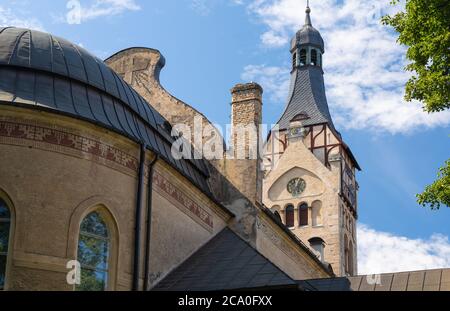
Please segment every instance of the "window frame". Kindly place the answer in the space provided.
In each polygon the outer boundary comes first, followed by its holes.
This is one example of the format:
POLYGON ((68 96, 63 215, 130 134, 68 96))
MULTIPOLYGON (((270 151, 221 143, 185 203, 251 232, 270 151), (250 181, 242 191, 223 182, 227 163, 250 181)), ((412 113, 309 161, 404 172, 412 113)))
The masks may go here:
MULTIPOLYGON (((105 273, 106 275, 103 291, 107 291, 114 290, 116 274, 115 270, 117 265, 116 260, 116 229, 114 220, 108 210, 102 207, 97 207, 86 212, 80 219, 78 233, 76 243, 76 247, 75 256, 79 262, 79 247, 82 236, 93 238, 103 241, 108 241, 106 269, 101 269, 80 263, 81 272, 83 269, 91 271, 105 273), (105 237, 91 233, 82 231, 82 227, 83 221, 93 213, 98 213, 105 225, 109 236, 105 238, 105 237)), ((74 290, 77 291, 77 287, 81 285, 74 285, 74 290)))
POLYGON ((303 202, 304 203, 300 203, 298 208, 299 212, 299 227, 308 227, 309 225, 309 207, 307 203, 303 202), (306 222, 303 220, 306 219, 306 222), (304 217, 305 216, 307 217, 304 217))
POLYGON ((307 63, 307 50, 305 48, 301 48, 303 49, 300 49, 300 66, 305 66, 307 63))
POLYGON ((316 49, 312 49, 311 52, 311 65, 316 66, 318 66, 318 53, 316 49))
POLYGON ((5 291, 9 289, 9 277, 12 260, 11 256, 14 252, 14 243, 15 221, 15 210, 12 201, 7 194, 0 189, 0 201, 3 201, 5 205, 9 212, 9 226, 8 247, 6 255, 0 255, 6 257, 5 272, 5 278, 3 286, 4 287, 0 287, 0 292, 5 291))
POLYGON ((292 204, 288 204, 285 208, 285 223, 286 227, 290 228, 294 228, 295 226, 295 206, 292 204), (288 220, 288 216, 289 214, 289 218, 288 220), (289 224, 288 222, 289 219, 289 224), (292 226, 291 224, 292 221, 292 226))

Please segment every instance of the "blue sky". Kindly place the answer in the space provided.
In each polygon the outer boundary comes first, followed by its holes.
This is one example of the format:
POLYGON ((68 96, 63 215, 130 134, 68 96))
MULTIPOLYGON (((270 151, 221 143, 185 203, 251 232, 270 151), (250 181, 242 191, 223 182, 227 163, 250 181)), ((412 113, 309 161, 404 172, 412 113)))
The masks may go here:
MULTIPOLYGON (((396 10, 386 4, 390 1, 325 0, 317 1, 311 0, 313 25, 321 31, 326 43, 324 67, 330 107, 337 126, 358 159, 363 170, 358 176, 361 189, 359 215, 360 270, 364 272, 376 272, 450 266, 450 208, 435 212, 419 207, 414 196, 435 179, 438 169, 449 156, 450 144, 449 132, 450 112, 433 115, 422 113, 419 103, 405 103, 402 98, 404 84, 408 77, 402 70, 404 63, 404 48, 396 45, 394 33, 378 23, 380 15, 396 10), (382 251, 387 260, 404 262, 400 264, 385 263, 375 255, 382 251), (406 257, 398 261, 400 249, 406 257)), ((134 45, 159 49, 166 58, 166 65, 161 74, 161 82, 169 92, 203 112, 213 121, 220 124, 229 124, 230 108, 230 90, 237 82, 258 81, 264 88, 264 122, 270 124, 277 121, 284 107, 288 87, 290 55, 288 49, 288 40, 303 23, 306 0, 80 0, 82 13, 79 25, 70 20, 70 13, 76 1, 56 0, 0 0, 0 25, 26 26, 47 31, 81 45, 102 59, 120 50, 134 45)))

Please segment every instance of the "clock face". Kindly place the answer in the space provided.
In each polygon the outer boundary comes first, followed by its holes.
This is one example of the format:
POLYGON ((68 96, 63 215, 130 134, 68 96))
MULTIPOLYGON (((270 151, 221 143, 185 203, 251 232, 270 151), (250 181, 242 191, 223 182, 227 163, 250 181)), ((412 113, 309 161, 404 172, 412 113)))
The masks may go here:
POLYGON ((294 197, 298 197, 299 196, 303 193, 306 188, 306 181, 301 178, 295 178, 288 183, 287 188, 288 192, 294 196, 294 197))

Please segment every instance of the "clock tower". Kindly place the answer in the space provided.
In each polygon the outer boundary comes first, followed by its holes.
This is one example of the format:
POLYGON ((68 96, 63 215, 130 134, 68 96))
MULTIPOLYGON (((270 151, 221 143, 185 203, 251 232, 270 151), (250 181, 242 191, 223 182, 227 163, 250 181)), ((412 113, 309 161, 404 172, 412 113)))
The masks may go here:
POLYGON ((360 168, 353 154, 334 124, 328 106, 324 83, 323 70, 325 47, 321 34, 312 25, 309 5, 306 10, 305 25, 299 30, 291 41, 290 50, 292 62, 291 81, 286 107, 275 127, 271 132, 266 143, 264 159, 263 203, 268 208, 308 246, 312 249, 324 263, 330 264, 337 276, 357 275, 357 248, 356 225, 358 214, 356 173, 360 168))

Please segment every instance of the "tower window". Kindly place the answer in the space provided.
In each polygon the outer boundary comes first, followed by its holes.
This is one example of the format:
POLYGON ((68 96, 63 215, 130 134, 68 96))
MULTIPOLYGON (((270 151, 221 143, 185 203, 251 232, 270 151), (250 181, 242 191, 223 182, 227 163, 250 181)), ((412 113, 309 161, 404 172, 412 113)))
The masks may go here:
POLYGON ((302 226, 308 226, 308 215, 309 217, 308 209, 308 205, 306 204, 302 204, 299 208, 299 225, 302 226))
POLYGON ((350 276, 352 276, 354 275, 353 264, 353 255, 354 251, 353 248, 353 244, 351 240, 349 243, 348 254, 349 258, 348 259, 348 272, 350 276))
POLYGON ((300 65, 303 66, 306 64, 307 58, 307 53, 305 49, 301 49, 300 54, 300 65))
POLYGON ((80 291, 103 291, 107 289, 109 273, 110 245, 110 235, 106 224, 99 212, 93 212, 84 218, 81 224, 78 246, 78 260, 81 266, 81 284, 76 289, 80 291))
POLYGON ((294 213, 294 206, 292 205, 288 205, 285 210, 285 216, 286 226, 290 228, 294 227, 295 226, 294 221, 295 220, 294 213))
POLYGON ((293 69, 296 67, 297 63, 297 54, 298 53, 294 52, 292 60, 292 65, 293 69))
POLYGON ((324 253, 325 243, 322 239, 318 237, 314 237, 309 240, 310 245, 314 252, 321 261, 324 261, 324 253))
POLYGON ((317 50, 313 49, 311 52, 311 64, 314 65, 318 65, 317 59, 318 60, 317 54, 317 50))
POLYGON ((349 246, 348 239, 347 235, 344 235, 344 263, 345 273, 348 274, 349 274, 349 246))
POLYGON ((7 206, 5 202, 0 198, 0 290, 3 290, 5 286, 7 262, 9 244, 11 217, 10 211, 7 206))
POLYGON ((318 201, 315 201, 312 205, 312 226, 321 226, 322 224, 322 202, 318 201))

